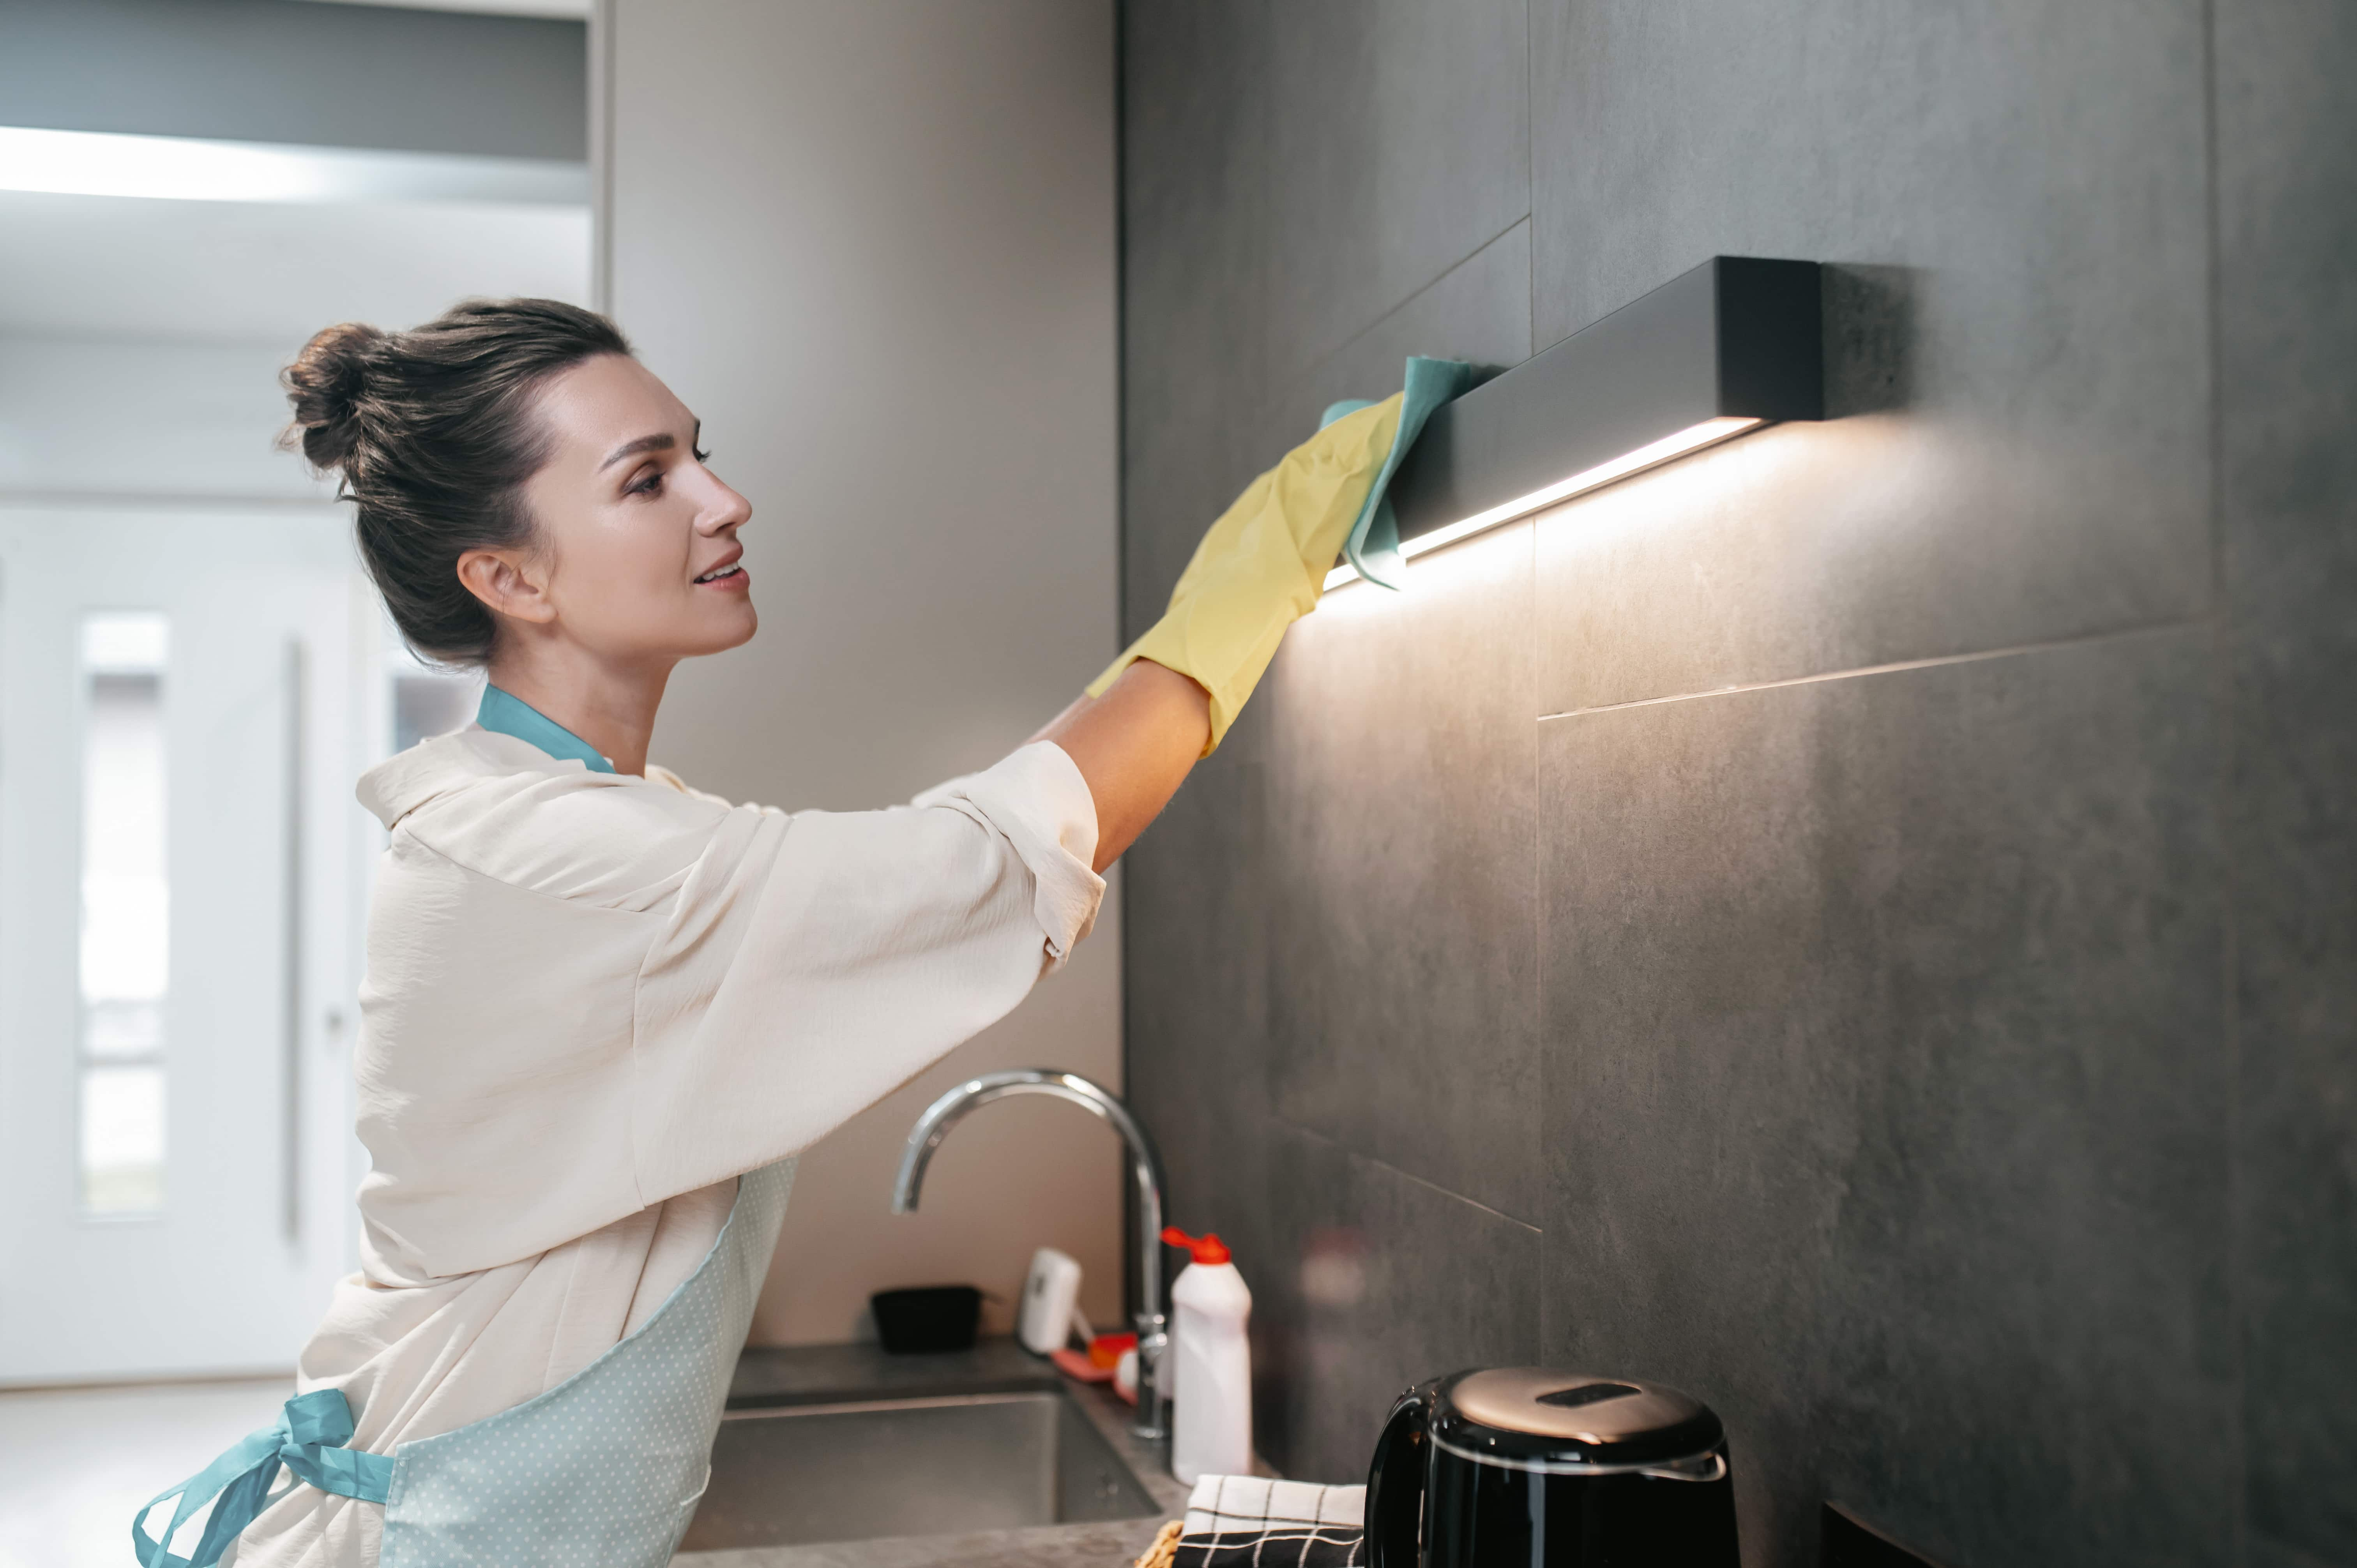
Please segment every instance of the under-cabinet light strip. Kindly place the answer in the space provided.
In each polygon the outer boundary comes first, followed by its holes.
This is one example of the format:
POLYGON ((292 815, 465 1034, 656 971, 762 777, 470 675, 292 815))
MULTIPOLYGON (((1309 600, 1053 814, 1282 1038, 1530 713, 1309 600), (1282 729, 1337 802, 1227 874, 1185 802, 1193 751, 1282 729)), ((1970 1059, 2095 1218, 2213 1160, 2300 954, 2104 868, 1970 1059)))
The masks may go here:
MULTIPOLYGON (((1559 481, 1456 522, 1405 541, 1399 548, 1403 557, 1413 558, 1753 428, 1764 422, 1758 418, 1727 416, 1708 419, 1559 481)), ((1360 576, 1347 562, 1329 571, 1323 586, 1329 591, 1360 576)))

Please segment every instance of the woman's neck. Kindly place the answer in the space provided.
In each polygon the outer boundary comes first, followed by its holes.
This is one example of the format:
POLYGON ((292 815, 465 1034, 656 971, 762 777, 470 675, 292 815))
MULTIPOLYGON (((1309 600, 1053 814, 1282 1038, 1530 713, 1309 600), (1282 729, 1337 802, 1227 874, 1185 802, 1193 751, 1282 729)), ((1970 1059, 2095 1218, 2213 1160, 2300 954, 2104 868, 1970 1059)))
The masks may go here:
POLYGON ((527 648, 502 649, 486 671, 490 683, 541 713, 597 749, 620 773, 643 777, 652 727, 670 672, 670 665, 616 669, 583 655, 578 650, 527 648))

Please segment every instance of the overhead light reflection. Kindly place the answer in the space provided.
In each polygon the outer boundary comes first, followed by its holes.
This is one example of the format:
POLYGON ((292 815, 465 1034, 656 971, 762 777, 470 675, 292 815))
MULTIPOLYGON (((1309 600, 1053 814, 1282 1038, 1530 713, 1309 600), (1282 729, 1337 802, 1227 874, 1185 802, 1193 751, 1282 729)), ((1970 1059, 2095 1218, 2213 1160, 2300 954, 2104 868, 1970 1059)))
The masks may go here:
POLYGON ((588 190, 586 164, 554 160, 285 145, 0 126, 0 190, 78 196, 273 203, 413 200, 490 201, 537 205, 587 205, 588 190))

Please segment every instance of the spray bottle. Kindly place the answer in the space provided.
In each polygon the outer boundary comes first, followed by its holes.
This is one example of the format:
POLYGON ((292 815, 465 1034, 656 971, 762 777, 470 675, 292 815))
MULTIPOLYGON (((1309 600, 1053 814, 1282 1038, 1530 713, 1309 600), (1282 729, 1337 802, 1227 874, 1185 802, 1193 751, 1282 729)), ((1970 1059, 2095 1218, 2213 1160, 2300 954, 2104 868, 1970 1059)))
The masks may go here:
POLYGON ((1230 1250, 1211 1232, 1196 1239, 1172 1226, 1162 1232, 1163 1242, 1189 1249, 1192 1262, 1178 1275, 1169 1294, 1175 1315, 1168 1357, 1173 1401, 1171 1472, 1178 1481, 1190 1486, 1204 1474, 1249 1475, 1252 1467, 1252 1412, 1248 1323, 1252 1295, 1232 1262, 1230 1250))

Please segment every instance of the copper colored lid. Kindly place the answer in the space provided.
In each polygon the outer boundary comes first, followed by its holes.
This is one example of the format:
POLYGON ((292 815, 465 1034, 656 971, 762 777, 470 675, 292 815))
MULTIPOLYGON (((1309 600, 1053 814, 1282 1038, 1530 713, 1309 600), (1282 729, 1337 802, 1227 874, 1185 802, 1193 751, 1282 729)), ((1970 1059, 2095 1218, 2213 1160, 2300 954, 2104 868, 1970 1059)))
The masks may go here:
POLYGON ((1708 1407, 1679 1391, 1657 1384, 1536 1368, 1486 1369, 1459 1374, 1443 1385, 1435 1416, 1436 1434, 1450 1445, 1506 1458, 1609 1463, 1680 1458, 1710 1450, 1724 1437, 1720 1423, 1708 1407))

